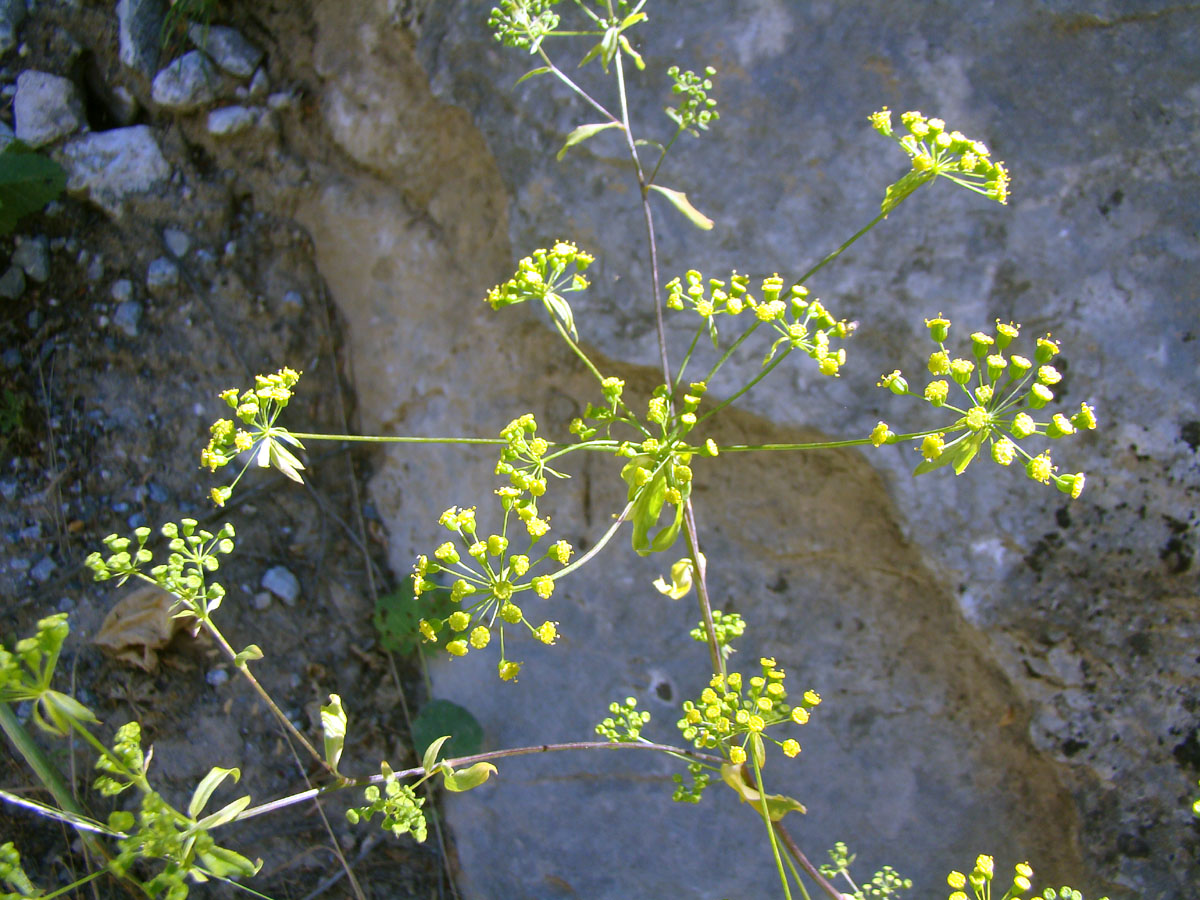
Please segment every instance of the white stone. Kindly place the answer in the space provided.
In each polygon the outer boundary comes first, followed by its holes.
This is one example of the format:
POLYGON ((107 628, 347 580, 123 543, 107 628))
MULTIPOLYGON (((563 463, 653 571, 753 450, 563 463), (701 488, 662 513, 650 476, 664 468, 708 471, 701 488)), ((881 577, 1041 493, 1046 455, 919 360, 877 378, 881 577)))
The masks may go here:
POLYGON ((258 122, 260 113, 256 110, 242 106, 231 106, 211 111, 208 116, 207 123, 207 131, 214 136, 230 136, 243 132, 252 127, 258 122))
POLYGON ((251 77, 263 56, 263 51, 253 45, 237 30, 223 26, 207 26, 196 22, 189 29, 189 37, 194 45, 205 53, 223 70, 237 77, 245 79, 251 77))
POLYGON ((300 585, 296 576, 283 566, 276 566, 267 570, 263 575, 261 583, 262 587, 281 599, 287 606, 294 606, 300 594, 300 585))
POLYGON ((39 283, 44 283, 49 275, 49 240, 44 236, 23 239, 13 253, 12 258, 13 264, 21 267, 30 279, 39 283))
POLYGON ((149 127, 142 125, 91 134, 70 140, 57 156, 68 172, 67 190, 87 197, 115 217, 120 217, 126 197, 150 191, 167 181, 171 174, 171 168, 165 159, 149 127))
POLYGON ((201 51, 191 51, 175 60, 156 75, 152 85, 152 97, 155 103, 163 107, 182 112, 192 111, 212 102, 216 97, 216 89, 219 76, 201 51))
POLYGON ((73 82, 60 76, 34 70, 27 70, 18 75, 16 95, 14 101, 15 132, 18 139, 34 147, 43 146, 75 132, 85 126, 86 120, 82 101, 73 82))
POLYGON ((188 234, 180 230, 172 228, 166 228, 163 232, 163 239, 170 253, 177 258, 181 258, 186 255, 190 248, 191 240, 188 234))
POLYGON ((146 282, 147 290, 154 296, 161 296, 167 293, 179 283, 179 268, 170 258, 160 257, 151 262, 148 268, 146 282))

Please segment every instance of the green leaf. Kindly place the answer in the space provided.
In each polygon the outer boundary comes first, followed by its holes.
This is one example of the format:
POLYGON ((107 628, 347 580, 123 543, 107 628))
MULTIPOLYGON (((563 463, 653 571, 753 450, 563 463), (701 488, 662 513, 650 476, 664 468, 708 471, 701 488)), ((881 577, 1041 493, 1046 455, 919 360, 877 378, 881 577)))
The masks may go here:
MULTIPOLYGON (((745 780, 743 766, 728 764, 722 764, 721 771, 723 781, 737 793, 742 801, 754 805, 757 809, 762 805, 762 794, 745 780)), ((798 800, 782 795, 766 794, 766 803, 768 814, 771 821, 778 821, 791 812, 806 813, 806 809, 798 800)))
POLYGON ((422 767, 425 771, 427 775, 432 773, 437 762, 438 758, 438 754, 442 746, 450 739, 451 735, 445 735, 436 739, 427 746, 422 756, 422 767))
POLYGON ((633 60, 639 71, 645 70, 645 63, 641 55, 634 51, 626 37, 620 34, 619 41, 621 47, 633 60))
POLYGON ((255 875, 262 867, 262 859, 253 862, 231 850, 217 846, 213 846, 198 853, 198 857, 207 872, 216 877, 227 878, 238 876, 243 877, 249 877, 255 875))
POLYGON ((955 450, 955 457, 954 466, 956 475, 961 475, 976 455, 984 440, 985 432, 981 431, 974 433, 962 441, 955 450))
POLYGON ((251 644, 236 654, 234 660, 235 666, 242 669, 246 668, 249 661, 255 661, 264 658, 264 654, 258 645, 251 644))
POLYGON ((898 181, 887 188, 885 194, 885 198, 881 206, 881 211, 887 215, 920 186, 933 178, 932 173, 913 170, 907 173, 898 181))
POLYGON ((285 476, 298 483, 304 483, 297 470, 304 470, 304 466, 292 453, 276 441, 272 440, 269 443, 269 451, 270 463, 285 476))
POLYGON ((480 751, 483 739, 483 730, 477 720, 467 709, 449 700, 435 699, 425 704, 413 721, 412 738, 416 751, 423 756, 428 747, 441 735, 453 735, 445 746, 445 757, 450 758, 469 756, 480 751))
POLYGON ((551 67, 547 66, 543 66, 531 70, 523 75, 514 83, 514 87, 518 85, 526 80, 552 71, 551 67))
POLYGON ((71 730, 71 721, 95 723, 99 721, 90 710, 72 696, 53 690, 45 690, 40 696, 33 709, 33 719, 43 730, 62 736, 69 734, 71 730))
POLYGON ((575 327, 572 310, 566 300, 557 293, 551 292, 546 294, 543 300, 545 306, 550 315, 560 322, 574 340, 578 340, 578 335, 575 327))
POLYGON ((240 778, 240 771, 236 768, 213 767, 195 788, 187 809, 188 818, 195 819, 201 812, 215 790, 225 779, 231 776, 236 783, 240 778))
POLYGON ((340 696, 336 694, 330 694, 329 703, 320 708, 321 721, 324 738, 324 749, 326 761, 336 774, 338 765, 344 746, 347 722, 347 717, 341 702, 340 696))
POLYGON ((198 821, 195 827, 206 830, 215 828, 235 820, 250 803, 252 799, 248 794, 228 804, 212 814, 198 821))
POLYGON ((14 140, 0 154, 0 235, 10 234, 21 217, 39 211, 62 193, 66 183, 66 171, 52 160, 33 151, 25 145, 14 140))
POLYGON ((587 124, 576 127, 568 136, 563 146, 556 155, 558 162, 563 159, 568 149, 607 129, 622 127, 620 123, 615 122, 587 124))
POLYGON ((443 780, 445 788, 452 792, 464 792, 472 789, 486 782, 491 775, 499 770, 489 762, 479 762, 468 768, 450 773, 443 772, 443 780))
POLYGON ((650 188, 665 196, 675 207, 682 214, 697 227, 703 230, 711 230, 714 225, 713 221, 698 211, 690 202, 684 192, 677 191, 657 185, 650 185, 650 188))

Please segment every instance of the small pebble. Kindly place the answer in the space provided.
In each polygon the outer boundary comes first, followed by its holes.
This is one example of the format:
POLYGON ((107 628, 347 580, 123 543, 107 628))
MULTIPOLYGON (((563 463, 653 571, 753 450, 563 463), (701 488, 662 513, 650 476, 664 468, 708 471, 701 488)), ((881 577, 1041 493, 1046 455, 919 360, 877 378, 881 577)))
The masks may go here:
POLYGON ((206 672, 205 679, 208 684, 213 687, 218 687, 229 681, 229 673, 223 668, 215 668, 206 672))
POLYGON ((253 605, 256 610, 260 611, 264 611, 269 608, 272 602, 272 594, 268 591, 262 591, 254 594, 253 599, 253 605))
POLYGON ((182 231, 172 228, 166 228, 163 233, 163 238, 168 250, 177 258, 181 258, 187 254, 191 244, 190 237, 182 231))
POLYGON ((8 268, 0 278, 0 297, 7 299, 18 299, 25 290, 25 274, 19 266, 13 265, 8 268))
POLYGON ((283 566, 275 566, 265 572, 261 582, 262 587, 266 589, 276 596, 288 606, 295 606, 300 593, 300 586, 297 577, 283 566))
POLYGON ((49 579, 58 565, 49 557, 43 557, 30 571, 30 576, 36 583, 43 583, 49 579))
POLYGON ((142 308, 139 303, 132 301, 119 303, 112 318, 112 323, 130 337, 136 337, 139 332, 138 327, 142 313, 142 308))
POLYGON ((119 303, 131 300, 133 296, 133 287, 132 282, 128 279, 119 279, 113 283, 110 289, 110 295, 114 301, 119 303))

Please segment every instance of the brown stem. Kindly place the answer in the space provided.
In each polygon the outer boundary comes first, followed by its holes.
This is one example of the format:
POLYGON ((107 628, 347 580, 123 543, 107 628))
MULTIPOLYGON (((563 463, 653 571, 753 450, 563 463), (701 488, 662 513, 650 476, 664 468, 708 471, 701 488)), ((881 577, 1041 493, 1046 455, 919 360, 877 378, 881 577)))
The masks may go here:
POLYGON ((774 827, 776 834, 783 842, 789 853, 804 870, 832 900, 843 900, 843 896, 817 869, 800 849, 784 826, 781 822, 775 822, 774 827))

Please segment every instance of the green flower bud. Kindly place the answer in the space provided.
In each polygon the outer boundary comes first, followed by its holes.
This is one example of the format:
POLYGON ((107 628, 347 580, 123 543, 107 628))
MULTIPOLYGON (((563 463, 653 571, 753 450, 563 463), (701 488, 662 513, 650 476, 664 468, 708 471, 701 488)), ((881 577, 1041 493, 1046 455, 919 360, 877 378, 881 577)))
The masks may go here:
POLYGON ((929 331, 931 339, 940 344, 944 342, 947 338, 950 325, 950 320, 943 318, 940 313, 939 316, 933 319, 926 319, 925 324, 929 331))
POLYGON ((521 621, 523 613, 520 607, 510 602, 506 602, 501 606, 500 613, 501 618, 506 622, 510 624, 515 624, 521 621))
POLYGON ((1093 408, 1086 403, 1082 403, 1080 411, 1071 417, 1071 422, 1076 428, 1080 429, 1095 430, 1097 423, 1094 414, 1093 408))
POLYGON ((1023 439, 1035 433, 1037 429, 1036 422, 1026 413, 1020 413, 1014 419, 1010 429, 1013 435, 1019 440, 1023 439))
POLYGON ((935 408, 940 408, 946 401, 949 389, 947 381, 941 380, 937 380, 928 384, 925 389, 924 394, 925 399, 935 408))
POLYGON ((976 387, 973 392, 975 398, 978 404, 985 405, 989 403, 993 396, 993 387, 989 384, 983 384, 976 387))
POLYGON ((1014 443, 1005 436, 992 444, 991 453, 993 460, 998 464, 1002 466, 1009 466, 1014 459, 1016 447, 1014 443))
POLYGON ((997 354, 987 356, 986 362, 989 381, 994 381, 999 378, 1008 363, 1004 356, 997 354))
POLYGON ((1011 356, 1011 370, 1010 377, 1014 379, 1022 377, 1033 365, 1027 358, 1017 355, 1011 356))
POLYGON ((1047 451, 1031 459, 1026 466, 1026 472, 1030 478, 1041 483, 1048 483, 1053 473, 1053 467, 1049 453, 1047 451))
POLYGON ((923 456, 927 461, 934 461, 940 457, 944 449, 944 433, 940 433, 925 436, 920 449, 923 456))
POLYGON ((998 318, 996 321, 997 330, 996 345, 998 349, 1003 350, 1019 335, 1019 326, 1013 323, 1003 324, 998 318))
POLYGON ((1035 354, 1036 361, 1040 364, 1045 364, 1059 352, 1059 343, 1050 339, 1049 333, 1045 338, 1039 338, 1037 342, 1037 348, 1035 354))
POLYGON ((1026 399, 1027 405, 1032 409, 1041 409, 1054 398, 1053 392, 1047 387, 1040 383, 1036 383, 1031 387, 1026 399))
POLYGON ((987 355, 990 349, 995 342, 991 336, 981 332, 976 332, 971 335, 973 353, 977 359, 982 359, 987 355))
POLYGON ((446 648, 448 652, 455 656, 465 656, 468 651, 467 641, 459 639, 447 643, 446 648))
POLYGON ((1075 433, 1075 429, 1071 422, 1065 416, 1060 413, 1053 416, 1051 421, 1046 430, 1047 437, 1055 439, 1075 433))
POLYGON ((960 385, 964 385, 969 381, 974 368, 974 364, 967 360, 959 358, 952 361, 950 366, 952 378, 960 385))
POLYGON ((974 406, 969 410, 964 418, 967 427, 976 432, 981 430, 988 426, 990 419, 988 412, 983 406, 974 406))
POLYGON ((1084 489, 1085 479, 1084 473, 1077 473, 1072 475, 1056 476, 1055 481, 1056 487, 1061 491, 1070 495, 1071 499, 1078 499, 1084 489))
POLYGON ((928 363, 928 369, 931 374, 936 375, 945 375, 950 373, 950 359, 948 353, 943 350, 939 350, 930 355, 928 363))
POLYGON ((900 370, 896 369, 891 373, 883 376, 876 386, 881 386, 886 388, 896 395, 904 395, 908 390, 908 386, 906 381, 901 374, 900 370))

